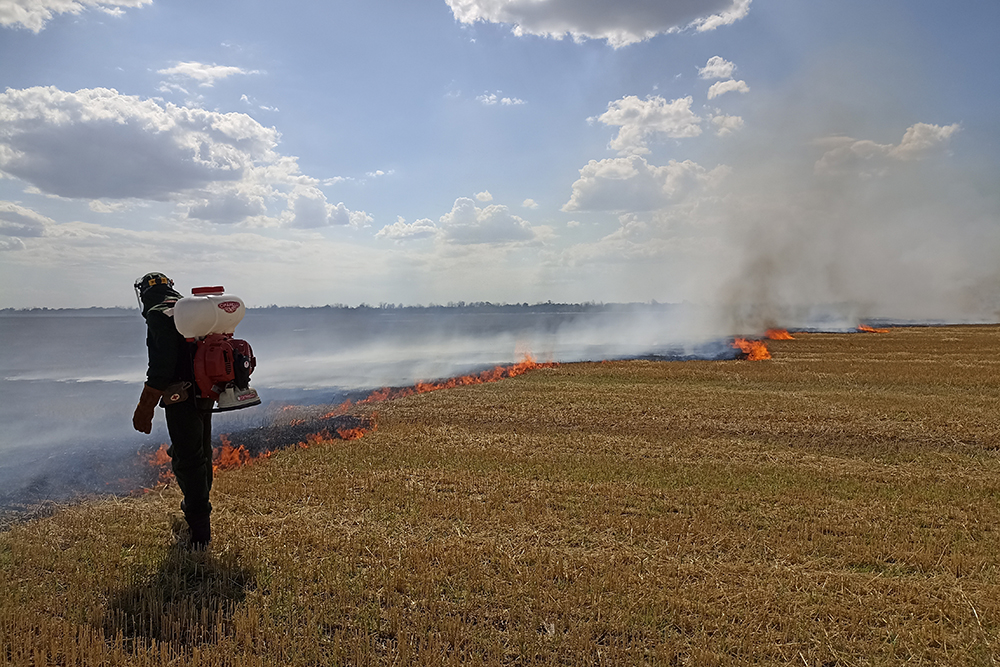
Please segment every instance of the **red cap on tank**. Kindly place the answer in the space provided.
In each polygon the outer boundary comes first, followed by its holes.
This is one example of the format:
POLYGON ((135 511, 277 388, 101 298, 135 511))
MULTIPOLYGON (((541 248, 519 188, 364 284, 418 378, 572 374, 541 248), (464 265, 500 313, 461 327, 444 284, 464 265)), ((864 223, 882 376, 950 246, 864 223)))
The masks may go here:
POLYGON ((224 293, 224 286, 211 286, 209 287, 198 287, 192 289, 192 295, 220 294, 224 293))

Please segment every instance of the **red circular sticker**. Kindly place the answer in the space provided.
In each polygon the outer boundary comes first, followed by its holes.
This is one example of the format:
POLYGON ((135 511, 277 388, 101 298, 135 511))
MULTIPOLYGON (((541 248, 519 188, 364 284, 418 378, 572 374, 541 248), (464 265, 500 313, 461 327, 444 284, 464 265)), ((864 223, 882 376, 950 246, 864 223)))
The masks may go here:
POLYGON ((240 303, 235 301, 225 301, 218 304, 218 308, 222 309, 228 313, 233 313, 240 307, 240 303))

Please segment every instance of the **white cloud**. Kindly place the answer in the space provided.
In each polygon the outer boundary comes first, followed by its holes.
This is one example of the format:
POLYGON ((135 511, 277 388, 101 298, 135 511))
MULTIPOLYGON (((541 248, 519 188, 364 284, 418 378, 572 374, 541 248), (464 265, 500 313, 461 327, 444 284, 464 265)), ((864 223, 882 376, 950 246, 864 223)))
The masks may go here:
POLYGON ((19 237, 9 237, 7 238, 0 238, 0 252, 23 250, 27 247, 19 237))
MULTIPOLYGON (((190 79, 196 81, 200 87, 212 87, 217 80, 238 74, 256 74, 258 71, 249 71, 233 66, 208 65, 194 61, 177 63, 174 67, 158 70, 158 73, 181 79, 190 79)), ((241 99, 246 100, 245 94, 241 99)))
POLYGON ((351 211, 341 202, 334 206, 329 203, 324 194, 315 187, 307 186, 299 186, 295 190, 289 199, 289 209, 283 220, 284 226, 307 229, 331 226, 350 226, 356 228, 366 227, 372 223, 372 217, 363 211, 351 211))
POLYGON ((187 97, 191 96, 191 92, 179 84, 167 82, 162 82, 156 91, 166 94, 171 94, 175 93, 187 97))
POLYGON ((47 228, 55 223, 50 219, 30 209, 21 206, 12 202, 0 201, 0 236, 19 237, 39 237, 44 235, 47 228))
POLYGON ((414 239, 430 238, 436 236, 439 230, 433 221, 425 218, 417 220, 412 223, 407 223, 402 217, 398 217, 397 222, 384 227, 376 233, 376 238, 383 238, 396 241, 404 241, 414 239))
POLYGON ((331 178, 325 179, 321 181, 321 185, 328 186, 335 185, 346 182, 351 182, 356 180, 352 177, 336 176, 331 178))
POLYGON ((0 120, 6 128, 0 139, 0 171, 21 179, 48 193, 71 198, 135 198, 165 200, 178 192, 216 182, 236 181, 257 161, 272 161, 279 134, 242 114, 224 114, 169 105, 162 107, 155 102, 121 94, 112 89, 86 89, 71 93, 51 87, 8 90, 0 96, 0 120))
POLYGON ((505 205, 490 205, 481 209, 476 206, 472 199, 462 197, 456 200, 451 211, 440 218, 440 228, 446 240, 459 244, 499 244, 530 241, 536 239, 536 234, 529 223, 518 216, 511 214, 505 205))
POLYGON ((344 204, 330 205, 314 180, 300 173, 296 158, 277 154, 278 132, 241 113, 222 113, 173 105, 121 94, 111 89, 86 89, 71 93, 49 87, 7 91, 0 95, 0 174, 23 180, 40 192, 71 199, 102 200, 102 207, 115 200, 147 200, 177 203, 191 218, 226 223, 237 222, 249 216, 263 216, 267 205, 288 205, 270 223, 302 227, 334 225, 365 226, 372 219, 364 212, 350 211, 344 204))
POLYGON ((712 99, 728 92, 734 91, 746 94, 750 90, 748 85, 743 80, 737 81, 731 79, 726 81, 720 81, 713 84, 708 91, 708 99, 712 99))
POLYGON ((532 34, 560 39, 567 35, 576 40, 591 39, 606 40, 614 49, 648 39, 660 34, 677 31, 691 25, 699 30, 709 30, 735 21, 745 16, 749 9, 750 0, 687 0, 683 2, 665 2, 661 0, 618 0, 614 2, 579 2, 575 0, 447 0, 456 19, 469 25, 478 21, 511 24, 516 35, 532 34))
POLYGON ((724 115, 720 114, 711 117, 711 122, 716 128, 716 135, 720 137, 728 135, 737 130, 741 129, 744 125, 744 121, 742 117, 738 116, 724 115))
POLYGON ((531 209, 533 210, 538 208, 539 204, 529 197, 522 202, 522 207, 531 209))
POLYGON ((727 61, 719 56, 714 56, 708 60, 705 67, 699 69, 699 76, 703 79, 728 79, 732 77, 735 67, 734 63, 727 61))
MULTIPOLYGON (((408 224, 401 216, 396 222, 379 230, 376 237, 400 242, 425 238, 436 238, 439 242, 461 246, 476 244, 485 244, 500 246, 535 241, 549 234, 547 228, 534 228, 525 220, 511 213, 506 206, 492 204, 482 208, 477 207, 473 199, 462 197, 455 200, 452 210, 439 218, 438 223, 426 218, 408 224)), ((480 202, 491 201, 492 197, 487 191, 476 195, 480 202)))
POLYGON ((582 210, 595 211, 647 211, 657 209, 679 201, 698 188, 715 186, 729 171, 725 166, 709 170, 689 160, 683 162, 671 161, 665 166, 659 167, 649 164, 642 156, 629 156, 590 162, 580 170, 580 178, 574 183, 571 198, 561 209, 566 212, 582 210))
POLYGON ((652 96, 643 101, 635 96, 628 96, 608 104, 608 111, 596 119, 607 125, 620 127, 617 137, 609 143, 609 148, 618 151, 619 155, 636 155, 650 153, 647 143, 649 138, 659 135, 675 138, 687 138, 701 135, 701 118, 691 111, 692 97, 679 98, 668 103, 665 99, 659 96, 652 96))
POLYGON ((245 299, 249 305, 266 305, 270 303, 310 305, 362 299, 375 301, 385 288, 384 273, 392 270, 392 257, 382 249, 373 249, 360 244, 331 240, 307 231, 289 233, 283 238, 229 228, 213 229, 165 220, 150 230, 134 230, 75 221, 55 225, 41 238, 27 239, 26 248, 0 262, 0 275, 17 276, 18 294, 7 301, 17 307, 36 305, 44 294, 56 295, 56 299, 42 302, 57 307, 136 305, 131 286, 136 277, 152 269, 164 271, 181 285, 223 284, 245 299), (88 277, 84 280, 65 281, 66 272, 88 277), (351 275, 357 282, 342 280, 344 275, 351 275), (358 293, 357 287, 365 287, 368 292, 358 293))
POLYGON ((940 126, 924 123, 917 123, 906 129, 901 143, 889 152, 892 157, 903 160, 919 159, 932 149, 948 140, 952 135, 960 130, 960 124, 953 124, 946 126, 940 126))
POLYGON ((238 222, 248 217, 262 215, 266 212, 266 208, 263 197, 234 188, 226 188, 217 192, 209 193, 200 201, 192 202, 187 213, 188 217, 208 221, 225 224, 238 222))
POLYGON ((697 31, 702 32, 712 30, 724 25, 729 25, 745 17, 749 11, 752 0, 734 0, 729 8, 718 13, 702 18, 697 19, 691 23, 697 31))
POLYGON ((489 202, 493 200, 492 194, 488 191, 484 191, 476 194, 475 196, 477 200, 484 203, 489 202))
POLYGON ((21 27, 37 33, 42 30, 47 22, 57 14, 68 13, 77 15, 88 9, 96 9, 112 15, 122 15, 122 7, 134 8, 147 4, 152 4, 152 0, 2 0, 0 4, 0 26, 21 27))
POLYGON ((88 208, 94 212, 103 213, 110 213, 123 211, 132 208, 131 202, 125 201, 115 201, 91 200, 88 204, 88 208))
POLYGON ((919 160, 936 148, 941 146, 955 133, 962 129, 959 124, 941 126, 917 122, 906 130, 902 139, 898 145, 881 144, 868 140, 856 140, 849 137, 829 137, 817 143, 830 149, 815 163, 815 173, 829 175, 847 173, 856 173, 867 176, 880 175, 892 161, 906 161, 919 160))
POLYGON ((496 105, 498 103, 504 106, 521 105, 526 104, 526 101, 518 98, 504 97, 500 97, 500 90, 495 93, 485 93, 477 97, 476 100, 486 106, 496 105))

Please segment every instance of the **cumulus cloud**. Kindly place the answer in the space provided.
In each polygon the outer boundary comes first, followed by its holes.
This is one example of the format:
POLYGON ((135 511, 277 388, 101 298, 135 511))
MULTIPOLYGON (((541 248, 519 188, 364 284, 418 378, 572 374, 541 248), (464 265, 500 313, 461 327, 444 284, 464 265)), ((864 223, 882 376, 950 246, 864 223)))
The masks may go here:
POLYGON ((25 28, 37 33, 42 30, 47 22, 57 14, 67 13, 77 15, 88 9, 94 9, 113 15, 120 15, 124 8, 140 7, 146 4, 152 4, 152 0, 4 0, 0 5, 0 26, 5 26, 25 28))
POLYGON ((70 198, 137 198, 159 200, 169 199, 174 193, 213 182, 238 180, 256 160, 271 160, 279 135, 273 128, 264 128, 244 114, 224 114, 169 105, 162 107, 155 102, 121 94, 111 89, 86 89, 71 93, 49 87, 7 91, 0 95, 0 120, 6 128, 0 139, 0 170, 40 188, 44 192, 70 198))
POLYGON ((439 230, 433 221, 425 218, 417 220, 412 223, 408 223, 401 216, 397 218, 397 222, 384 227, 376 233, 376 237, 397 241, 403 241, 434 237, 438 234, 439 230))
MULTIPOLYGON (((455 200, 452 210, 440 217, 437 223, 425 218, 408 224, 400 217, 397 222, 384 227, 377 233, 376 237, 396 241, 404 241, 426 238, 435 238, 440 242, 458 245, 487 244, 497 246, 535 241, 540 238, 539 229, 533 228, 529 222, 511 213, 506 206, 493 204, 480 209, 472 198, 461 197, 455 200)), ((481 196, 490 194, 485 192, 476 196, 482 202, 492 200, 492 195, 485 199, 481 196)))
POLYGON ((894 158, 904 160, 919 159, 939 145, 947 141, 952 135, 960 130, 960 124, 953 124, 946 126, 940 126, 924 123, 917 123, 906 129, 901 143, 891 149, 890 154, 894 158))
POLYGON ((48 226, 55 224, 52 220, 30 209, 23 207, 12 202, 0 201, 0 235, 6 236, 29 237, 40 237, 44 235, 48 226))
POLYGON ((488 191, 483 191, 475 195, 476 199, 481 202, 489 202, 493 200, 492 194, 488 191))
POLYGON ((659 34, 673 32, 689 26, 701 31, 732 23, 746 15, 749 9, 750 0, 686 0, 682 2, 664 2, 660 0, 619 0, 615 2, 578 2, 574 0, 447 0, 457 21, 470 24, 480 21, 513 25, 515 35, 533 34, 560 39, 568 35, 578 41, 585 39, 606 40, 614 49, 648 39, 659 34))
POLYGON ((619 155, 637 155, 650 153, 647 142, 650 138, 661 135, 673 138, 687 138, 701 135, 701 118, 691 110, 692 97, 679 98, 668 102, 660 96, 649 96, 644 101, 635 96, 627 96, 608 104, 608 110, 596 119, 607 125, 620 127, 619 133, 609 144, 609 148, 618 151, 619 155))
POLYGON ((907 128, 899 144, 881 144, 868 140, 856 140, 849 137, 830 137, 818 143, 828 149, 815 164, 815 173, 828 175, 848 173, 857 173, 863 175, 879 175, 891 161, 907 161, 918 160, 942 145, 954 134, 960 130, 960 124, 941 126, 924 123, 918 123, 907 128))
POLYGON ((705 67, 699 69, 699 77, 703 79, 727 79, 732 78, 735 68, 735 64, 726 60, 719 56, 714 56, 708 60, 705 67))
POLYGON ((523 105, 527 103, 523 100, 515 97, 501 97, 500 90, 495 93, 485 93, 477 97, 476 100, 486 106, 490 106, 498 104, 498 103, 504 106, 523 105))
POLYGON ((511 213, 506 206, 493 204, 481 209, 475 206, 475 201, 465 197, 456 199, 451 211, 440 218, 440 227, 445 238, 450 241, 460 244, 498 244, 530 241, 535 239, 535 232, 527 221, 511 213))
POLYGON ((522 202, 522 207, 532 209, 537 209, 539 206, 539 204, 529 197, 522 202))
POLYGON ((710 171, 690 160, 680 162, 672 160, 666 165, 661 167, 649 164, 642 156, 629 156, 596 161, 592 160, 580 170, 580 178, 574 183, 571 198, 561 209, 567 212, 582 210, 591 211, 648 211, 657 209, 679 201, 695 190, 716 185, 727 173, 727 167, 717 167, 710 171))
POLYGON ((6 238, 0 238, 0 252, 11 251, 24 250, 26 247, 23 241, 17 237, 10 237, 6 238))
POLYGON ((285 217, 285 224, 290 227, 308 229, 331 226, 348 226, 359 228, 370 225, 373 220, 365 211, 351 211, 341 202, 335 206, 329 203, 323 193, 316 188, 305 186, 296 189, 290 197, 289 210, 285 217))
POLYGON ((748 12, 752 0, 734 0, 728 8, 718 13, 705 17, 696 19, 692 22, 692 26, 699 32, 709 31, 725 25, 730 25, 746 16, 748 12))
POLYGON ((712 99, 728 92, 737 91, 735 92, 746 93, 750 91, 749 87, 743 80, 737 81, 731 79, 726 81, 720 81, 713 84, 708 91, 708 99, 712 99))
POLYGON ((208 221, 225 224, 238 222, 248 217, 263 215, 267 210, 262 196, 240 191, 238 187, 214 193, 207 194, 203 199, 191 203, 188 209, 188 217, 208 221))
POLYGON ((328 203, 315 180, 300 173, 295 157, 281 156, 276 150, 280 134, 273 128, 264 127, 246 114, 208 111, 124 95, 112 89, 85 89, 69 93, 53 87, 37 87, 0 93, 0 174, 20 179, 41 192, 67 198, 110 201, 121 200, 147 200, 178 203, 191 218, 226 223, 264 214, 268 201, 288 206, 272 222, 297 227, 368 224, 371 216, 328 203))
POLYGON ((257 70, 249 71, 233 66, 209 65, 194 61, 177 63, 174 67, 158 70, 158 73, 180 79, 190 79, 196 81, 200 87, 212 87, 216 81, 231 76, 239 74, 257 74, 257 70))
POLYGON ((740 129, 744 126, 744 122, 743 118, 739 116, 735 116, 719 114, 711 117, 711 122, 715 127, 717 136, 722 137, 732 133, 740 129))

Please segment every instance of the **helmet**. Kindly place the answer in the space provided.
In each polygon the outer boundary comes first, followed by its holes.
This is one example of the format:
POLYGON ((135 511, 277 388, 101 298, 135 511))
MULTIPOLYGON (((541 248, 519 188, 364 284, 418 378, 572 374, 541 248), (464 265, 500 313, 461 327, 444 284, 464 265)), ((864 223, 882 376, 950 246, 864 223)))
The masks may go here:
POLYGON ((156 272, 152 272, 146 274, 137 280, 133 285, 141 308, 142 304, 141 299, 143 294, 149 289, 157 285, 165 285, 169 288, 173 287, 173 281, 163 273, 156 272))

